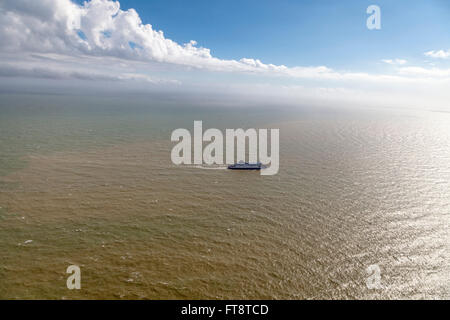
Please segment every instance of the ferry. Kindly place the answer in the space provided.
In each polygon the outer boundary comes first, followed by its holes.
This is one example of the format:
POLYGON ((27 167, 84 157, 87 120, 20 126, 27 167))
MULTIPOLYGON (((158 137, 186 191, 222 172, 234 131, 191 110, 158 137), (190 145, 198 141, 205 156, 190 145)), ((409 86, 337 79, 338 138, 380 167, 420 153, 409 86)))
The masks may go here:
POLYGON ((262 165, 260 162, 254 163, 243 162, 241 161, 240 163, 234 164, 228 166, 228 169, 235 170, 260 170, 262 169, 262 165))

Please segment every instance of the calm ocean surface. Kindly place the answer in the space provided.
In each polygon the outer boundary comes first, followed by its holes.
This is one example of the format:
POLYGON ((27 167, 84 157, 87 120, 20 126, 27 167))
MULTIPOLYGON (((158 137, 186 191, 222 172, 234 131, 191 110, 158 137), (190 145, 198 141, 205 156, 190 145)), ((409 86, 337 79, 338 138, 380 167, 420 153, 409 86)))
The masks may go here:
POLYGON ((192 108, 153 106, 150 101, 30 95, 26 96, 0 95, 0 298, 49 299, 177 299, 194 298, 257 299, 450 298, 450 113, 428 111, 320 109, 220 108, 192 108), (280 172, 273 176, 262 176, 258 173, 178 167, 170 162, 170 133, 177 128, 186 128, 193 132, 193 120, 203 120, 203 128, 280 128, 280 172), (81 290, 68 290, 66 268, 74 264, 81 267, 81 290), (380 267, 381 285, 380 289, 368 289, 366 268, 375 264, 380 267))

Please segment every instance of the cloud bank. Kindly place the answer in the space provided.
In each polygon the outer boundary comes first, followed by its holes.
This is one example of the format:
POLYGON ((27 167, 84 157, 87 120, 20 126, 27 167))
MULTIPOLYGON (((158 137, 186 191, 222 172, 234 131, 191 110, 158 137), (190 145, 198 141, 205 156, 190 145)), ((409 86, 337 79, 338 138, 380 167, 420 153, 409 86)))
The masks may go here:
POLYGON ((429 57, 442 59, 446 59, 450 58, 450 49, 446 51, 445 50, 431 51, 425 52, 425 55, 429 57))
POLYGON ((403 59, 383 59, 382 61, 388 64, 393 65, 403 65, 407 63, 407 61, 403 59))
POLYGON ((41 0, 37 1, 17 0, 6 0, 1 2, 0 23, 0 44, 3 50, 9 52, 28 52, 55 53, 72 55, 76 54, 117 58, 140 61, 151 61, 174 64, 217 71, 245 71, 249 72, 266 71, 284 71, 286 67, 263 63, 256 59, 224 60, 211 56, 210 49, 198 47, 196 41, 192 40, 188 43, 181 45, 165 37, 162 31, 155 31, 150 24, 143 24, 135 9, 121 10, 119 2, 107 0, 91 0, 80 6, 68 0, 41 0))
MULTIPOLYGON (((290 67, 265 63, 253 58, 242 58, 238 60, 221 59, 212 55, 210 49, 197 46, 196 40, 181 45, 167 38, 162 31, 156 30, 149 24, 144 24, 135 9, 121 10, 119 1, 105 0, 91 0, 79 5, 69 0, 1 0, 0 5, 0 78, 40 78, 52 80, 65 80, 92 81, 118 83, 140 82, 149 84, 193 86, 197 82, 204 82, 199 86, 204 89, 209 85, 218 91, 234 86, 236 78, 221 81, 220 76, 213 80, 217 82, 213 84, 205 73, 211 72, 216 73, 258 77, 258 84, 264 79, 265 85, 248 84, 248 78, 241 87, 241 94, 253 91, 257 95, 266 96, 268 91, 290 97, 295 102, 306 96, 321 99, 325 93, 329 103, 335 93, 340 100, 347 93, 352 92, 347 100, 351 100, 351 96, 384 96, 387 105, 394 89, 404 93, 404 104, 420 101, 427 95, 432 95, 436 105, 440 107, 450 99, 439 90, 450 85, 450 69, 427 68, 420 66, 405 66, 406 59, 382 59, 393 68, 391 74, 377 74, 364 72, 338 71, 326 66, 304 66, 290 67), (273 84, 277 82, 297 82, 292 84, 273 84), (421 93, 422 99, 412 96, 421 93), (299 81, 309 81, 309 83, 297 83, 299 81)), ((429 57, 448 58, 450 51, 438 50, 425 53, 429 57)), ((398 104, 401 99, 397 97, 394 102, 398 104)))

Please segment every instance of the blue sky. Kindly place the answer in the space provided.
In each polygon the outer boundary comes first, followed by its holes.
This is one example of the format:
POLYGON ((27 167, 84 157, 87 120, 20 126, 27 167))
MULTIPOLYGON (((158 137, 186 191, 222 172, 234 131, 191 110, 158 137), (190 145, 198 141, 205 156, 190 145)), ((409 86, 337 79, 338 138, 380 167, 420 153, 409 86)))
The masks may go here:
POLYGON ((423 107, 450 110, 450 0, 350 0, 342 1, 320 0, 241 1, 189 0, 123 0, 119 1, 107 0, 74 1, 70 0, 2 0, 0 4, 0 84, 20 90, 26 85, 41 88, 46 86, 54 91, 63 86, 80 92, 102 88, 102 92, 156 92, 163 96, 171 93, 215 97, 219 104, 225 96, 238 102, 254 100, 256 104, 270 101, 274 103, 376 106, 423 107), (381 30, 369 30, 366 25, 368 6, 374 4, 381 8, 381 30))
POLYGON ((385 67, 380 63, 380 59, 401 58, 422 63, 424 52, 444 48, 450 48, 450 2, 445 0, 384 0, 380 1, 352 0, 341 1, 329 0, 289 0, 272 1, 268 0, 229 0, 225 1, 197 0, 121 0, 121 9, 135 8, 144 23, 150 23, 156 30, 163 30, 167 37, 181 44, 195 39, 200 46, 210 48, 213 55, 223 59, 239 59, 243 57, 257 58, 266 63, 283 64, 288 66, 307 65, 327 65, 335 68, 367 71, 385 67), (382 30, 367 30, 366 25, 366 8, 372 4, 380 5, 382 15, 382 30))

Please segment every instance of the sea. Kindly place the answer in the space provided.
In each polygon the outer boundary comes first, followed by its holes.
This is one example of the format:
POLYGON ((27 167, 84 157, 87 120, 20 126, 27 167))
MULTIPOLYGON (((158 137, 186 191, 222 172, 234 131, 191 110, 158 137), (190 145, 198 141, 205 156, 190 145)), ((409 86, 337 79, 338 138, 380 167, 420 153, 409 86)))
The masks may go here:
POLYGON ((384 108, 240 106, 164 104, 144 98, 109 97, 1 93, 0 98, 0 299, 450 299, 450 113, 443 111, 384 108), (222 168, 207 170, 203 167, 174 165, 169 157, 174 144, 170 139, 173 130, 184 127, 192 132, 195 119, 203 121, 203 128, 277 128, 280 133, 280 167, 277 175, 264 176, 255 171, 235 171, 222 168), (81 290, 67 288, 67 267, 79 265, 81 290))

